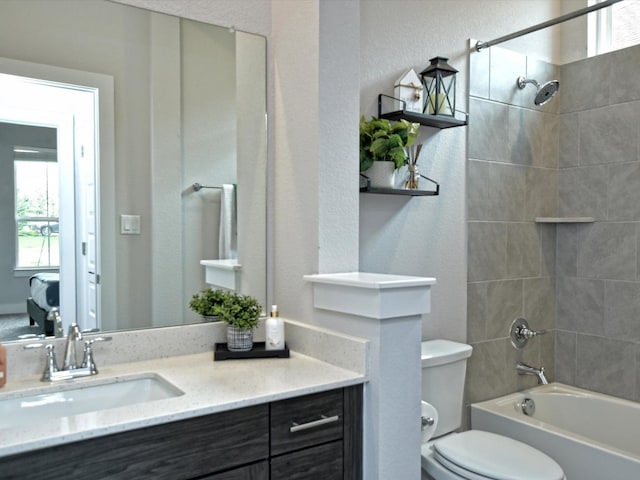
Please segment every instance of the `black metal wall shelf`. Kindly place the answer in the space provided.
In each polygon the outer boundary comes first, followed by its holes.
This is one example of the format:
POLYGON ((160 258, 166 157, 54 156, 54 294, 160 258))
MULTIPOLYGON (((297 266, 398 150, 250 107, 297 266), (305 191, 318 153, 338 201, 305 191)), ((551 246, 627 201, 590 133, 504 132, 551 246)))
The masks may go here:
POLYGON ((408 111, 405 109, 382 113, 383 96, 389 99, 400 101, 405 106, 406 102, 391 96, 383 94, 378 94, 378 118, 382 118, 394 121, 402 119, 412 122, 441 129, 464 126, 468 124, 468 113, 464 113, 465 120, 446 115, 431 115, 408 111))
POLYGON ((386 188, 364 187, 360 187, 360 193, 381 194, 393 195, 414 196, 439 196, 439 190, 432 191, 428 191, 415 189, 396 189, 386 188))
POLYGON ((433 180, 423 175, 417 174, 422 178, 434 184, 435 186, 435 190, 407 189, 385 188, 375 187, 371 187, 370 182, 366 175, 361 173, 360 176, 364 178, 366 182, 366 185, 360 187, 360 193, 381 194, 391 195, 412 196, 438 196, 440 188, 439 184, 433 180))

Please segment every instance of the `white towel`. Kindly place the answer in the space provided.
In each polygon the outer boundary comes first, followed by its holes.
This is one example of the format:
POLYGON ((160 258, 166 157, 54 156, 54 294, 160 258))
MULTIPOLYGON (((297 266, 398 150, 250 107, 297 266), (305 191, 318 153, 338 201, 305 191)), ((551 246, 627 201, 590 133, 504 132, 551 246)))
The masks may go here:
POLYGON ((219 238, 219 259, 233 259, 237 258, 237 229, 236 212, 235 189, 235 185, 231 184, 224 184, 222 187, 221 200, 219 238))

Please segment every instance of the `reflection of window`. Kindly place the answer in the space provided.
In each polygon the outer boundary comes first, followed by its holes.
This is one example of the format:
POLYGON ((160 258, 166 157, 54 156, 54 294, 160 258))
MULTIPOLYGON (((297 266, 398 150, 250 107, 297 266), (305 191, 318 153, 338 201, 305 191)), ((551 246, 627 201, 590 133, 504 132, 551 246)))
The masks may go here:
POLYGON ((58 167, 56 160, 56 152, 48 149, 37 149, 17 147, 14 150, 15 213, 17 242, 16 259, 16 268, 48 268, 59 267, 59 218, 58 167))
MULTIPOLYGON (((589 56, 592 56, 640 44, 640 0, 626 0, 614 4, 607 8, 604 8, 589 16, 589 56)), ((590 0, 590 4, 600 3, 598 1, 590 0)))

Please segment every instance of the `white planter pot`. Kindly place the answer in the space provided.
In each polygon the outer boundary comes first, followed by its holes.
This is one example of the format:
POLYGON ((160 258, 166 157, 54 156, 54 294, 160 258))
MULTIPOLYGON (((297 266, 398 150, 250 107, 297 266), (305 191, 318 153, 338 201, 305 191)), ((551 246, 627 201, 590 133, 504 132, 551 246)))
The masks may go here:
POLYGON ((390 161, 374 161, 371 167, 362 173, 369 178, 370 186, 374 188, 395 188, 395 163, 390 161))

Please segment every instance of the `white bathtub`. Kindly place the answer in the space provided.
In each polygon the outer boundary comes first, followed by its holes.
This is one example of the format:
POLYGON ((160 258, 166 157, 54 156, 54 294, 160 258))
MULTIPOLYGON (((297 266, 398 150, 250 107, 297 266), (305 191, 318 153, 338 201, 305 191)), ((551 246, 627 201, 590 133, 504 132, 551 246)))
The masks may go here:
POLYGON ((562 466, 568 480, 627 480, 640 479, 640 404, 588 391, 558 383, 553 383, 491 400, 471 405, 471 424, 473 429, 495 432, 524 442, 544 452, 553 458, 562 466), (536 409, 532 416, 526 416, 518 405, 526 398, 534 399, 536 409))

